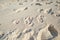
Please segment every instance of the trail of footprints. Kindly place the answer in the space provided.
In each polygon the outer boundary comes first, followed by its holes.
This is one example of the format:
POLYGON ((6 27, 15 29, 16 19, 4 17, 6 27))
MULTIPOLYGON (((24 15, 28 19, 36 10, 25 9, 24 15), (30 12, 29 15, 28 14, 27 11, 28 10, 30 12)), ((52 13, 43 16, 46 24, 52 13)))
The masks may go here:
MULTIPOLYGON (((16 29, 7 33, 1 32, 0 30, 0 39, 7 40, 18 40, 18 38, 23 37, 19 40, 51 40, 58 36, 58 32, 57 31, 54 27, 55 26, 51 24, 47 24, 46 27, 43 28, 37 32, 37 34, 34 32, 36 31, 31 28, 26 28, 21 32, 20 33, 19 29, 16 29), (36 35, 37 36, 34 35, 35 33, 36 35), (46 35, 47 34, 49 35, 46 35)), ((34 19, 33 17, 29 16, 27 17, 26 17, 22 20, 24 20, 24 24, 30 26, 34 26, 35 23, 33 23, 34 19)), ((37 18, 36 16, 36 21, 39 23, 43 23, 45 19, 45 16, 40 14, 40 15, 37 16, 36 14, 37 18)), ((44 13, 53 15, 54 13, 52 8, 48 8, 50 9, 47 9, 43 10, 45 9, 39 10, 41 11, 39 12, 44 11, 44 13)), ((12 24, 16 24, 15 25, 20 23, 20 20, 18 19, 16 19, 12 21, 14 23, 12 24)), ((29 8, 27 7, 22 8, 24 9, 20 9, 16 10, 16 12, 20 10, 23 11, 23 10, 27 10, 29 8)), ((37 5, 41 6, 43 5, 39 3, 35 3, 35 5, 37 5)), ((56 14, 55 13, 56 17, 60 17, 60 14, 56 14)), ((47 2, 49 3, 45 3, 48 4, 52 4, 54 2, 47 2)), ((56 1, 56 3, 60 4, 60 2, 56 1)), ((19 5, 24 5, 21 3, 19 3, 19 5)), ((27 0, 24 1, 27 2, 27 0)), ((38 1, 40 0, 36 0, 38 1)), ((45 0, 41 0, 43 1, 45 0)), ((20 0, 18 0, 18 1, 19 1, 20 0)), ((39 28, 38 27, 38 29, 39 29, 39 28)))
MULTIPOLYGON (((23 21, 25 25, 32 26, 36 23, 33 23, 34 19, 34 17, 28 16, 26 17, 24 17, 23 21)), ((38 23, 43 23, 46 17, 43 15, 36 15, 36 18, 35 18, 38 23)), ((13 18, 12 23, 16 25, 17 24, 19 24, 21 20, 19 19, 14 19, 13 18)))
MULTIPOLYGON (((25 18, 24 19, 24 24, 30 26, 34 26, 34 24, 37 24, 33 22, 34 20, 34 18, 29 16, 25 18)), ((36 15, 36 19, 35 17, 36 20, 34 21, 38 21, 36 22, 41 23, 45 22, 46 17, 43 15, 36 15)))
POLYGON ((47 25, 46 26, 46 27, 40 30, 39 31, 37 35, 36 36, 36 38, 34 34, 36 34, 35 31, 34 30, 30 28, 26 28, 21 32, 20 33, 19 29, 14 29, 16 30, 11 31, 8 33, 7 34, 0 31, 0 39, 1 39, 5 36, 4 40, 16 40, 22 36, 21 40, 51 40, 58 36, 58 32, 57 31, 54 27, 54 25, 51 24, 47 25), (49 35, 46 35, 47 34, 49 35))
MULTIPOLYGON (((19 12, 24 11, 28 9, 29 5, 34 4, 37 6, 37 5, 42 6, 43 5, 43 1, 45 0, 32 0, 31 1, 32 2, 24 7, 16 9, 15 12, 19 12), (39 1, 37 2, 34 1, 39 1), (39 2, 41 1, 41 3, 39 2)), ((25 5, 23 3, 25 3, 26 1, 26 3, 30 1, 31 0, 23 0, 24 1, 21 0, 17 0, 19 3, 19 5, 25 5), (21 1, 22 3, 19 2, 21 1)), ((48 9, 48 14, 54 14, 53 10, 52 12, 53 8, 48 8, 47 11, 48 9)), ((54 2, 47 0, 44 1, 48 1, 44 3, 47 5, 48 3, 50 6, 51 3, 55 3, 54 2)), ((60 2, 56 0, 55 4, 56 3, 57 3, 56 6, 57 4, 59 9, 60 7, 58 4, 60 4, 60 2)), ((58 16, 56 13, 57 17, 60 17, 59 15, 60 15, 59 13, 58 16)), ((44 13, 46 11, 44 8, 44 13)), ((2 5, 2 4, 1 3, 1 5, 2 5)), ((14 10, 14 9, 13 8, 13 10, 14 10)))

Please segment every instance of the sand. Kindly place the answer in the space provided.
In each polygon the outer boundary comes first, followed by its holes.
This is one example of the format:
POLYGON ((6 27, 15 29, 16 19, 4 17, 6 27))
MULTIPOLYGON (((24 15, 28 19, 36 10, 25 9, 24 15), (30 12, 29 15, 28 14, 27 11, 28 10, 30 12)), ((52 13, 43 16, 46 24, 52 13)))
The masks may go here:
POLYGON ((60 40, 60 0, 0 0, 0 40, 60 40))

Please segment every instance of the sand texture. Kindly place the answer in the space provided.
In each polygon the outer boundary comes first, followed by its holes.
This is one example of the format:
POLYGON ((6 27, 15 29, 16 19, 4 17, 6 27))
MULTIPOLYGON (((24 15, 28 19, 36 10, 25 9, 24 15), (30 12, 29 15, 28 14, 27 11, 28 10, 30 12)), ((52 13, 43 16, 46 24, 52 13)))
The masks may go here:
POLYGON ((0 0, 0 40, 60 40, 60 0, 0 0))

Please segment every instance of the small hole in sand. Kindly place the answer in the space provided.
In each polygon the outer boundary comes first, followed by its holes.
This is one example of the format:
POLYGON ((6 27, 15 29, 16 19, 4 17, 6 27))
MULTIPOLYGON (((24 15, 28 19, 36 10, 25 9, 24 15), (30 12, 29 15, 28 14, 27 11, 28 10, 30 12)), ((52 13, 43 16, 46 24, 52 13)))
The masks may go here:
POLYGON ((42 6, 42 4, 38 3, 34 4, 37 5, 42 6))
POLYGON ((16 11, 16 9, 13 9, 13 11, 16 11))
POLYGON ((17 0, 18 3, 20 0, 17 0))
POLYGON ((60 17, 60 14, 56 14, 57 17, 60 17))
POLYGON ((54 2, 46 2, 46 4, 50 4, 54 2))
POLYGON ((58 1, 55 2, 58 4, 60 4, 60 2, 58 1))
POLYGON ((23 5, 23 3, 19 3, 19 5, 23 5))
POLYGON ((22 34, 23 33, 20 33, 17 38, 20 38, 22 34))
POLYGON ((23 10, 27 10, 29 8, 27 7, 23 10))
POLYGON ((1 25, 1 24, 0 23, 0 25, 1 25))
POLYGON ((34 40, 33 36, 32 38, 31 36, 29 40, 34 40))
POLYGON ((44 9, 40 9, 40 12, 44 11, 42 10, 44 9))

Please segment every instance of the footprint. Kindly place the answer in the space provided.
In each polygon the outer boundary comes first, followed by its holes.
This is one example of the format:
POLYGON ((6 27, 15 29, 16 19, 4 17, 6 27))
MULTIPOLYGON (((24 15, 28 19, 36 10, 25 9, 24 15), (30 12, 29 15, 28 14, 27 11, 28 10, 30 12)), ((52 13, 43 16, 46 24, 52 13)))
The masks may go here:
POLYGON ((29 26, 33 26, 34 23, 33 22, 32 23, 33 19, 32 17, 27 17, 24 19, 24 23, 29 26))
POLYGON ((60 17, 60 14, 56 14, 56 17, 60 17))
POLYGON ((29 40, 32 35, 33 37, 34 31, 32 30, 26 30, 27 33, 23 32, 25 33, 23 37, 22 36, 22 40, 29 40))
POLYGON ((51 15, 55 13, 53 12, 52 8, 47 8, 49 9, 45 9, 44 13, 48 14, 52 14, 51 15))
POLYGON ((28 39, 30 40, 34 40, 34 37, 33 36, 28 39))
POLYGON ((43 23, 44 21, 44 17, 45 19, 44 15, 38 15, 37 18, 38 23, 43 23))
POLYGON ((30 28, 25 28, 22 33, 26 34, 27 33, 32 31, 32 29, 30 28))
POLYGON ((27 10, 29 8, 27 7, 23 10, 27 10))
POLYGON ((46 2, 46 4, 50 4, 49 5, 53 3, 54 2, 46 2))
POLYGON ((60 4, 60 1, 56 1, 57 4, 60 4))
POLYGON ((42 4, 40 3, 35 3, 35 5, 42 6, 42 4))
POLYGON ((45 10, 42 8, 40 9, 38 9, 37 12, 41 13, 45 10))
POLYGON ((7 36, 6 35, 4 39, 9 40, 16 40, 22 35, 20 31, 18 30, 20 29, 15 29, 17 30, 12 31, 10 35, 9 32, 7 36))
POLYGON ((4 32, 0 31, 0 39, 4 36, 4 32))
POLYGON ((18 19, 12 20, 12 23, 15 24, 19 24, 20 22, 20 20, 18 19))

